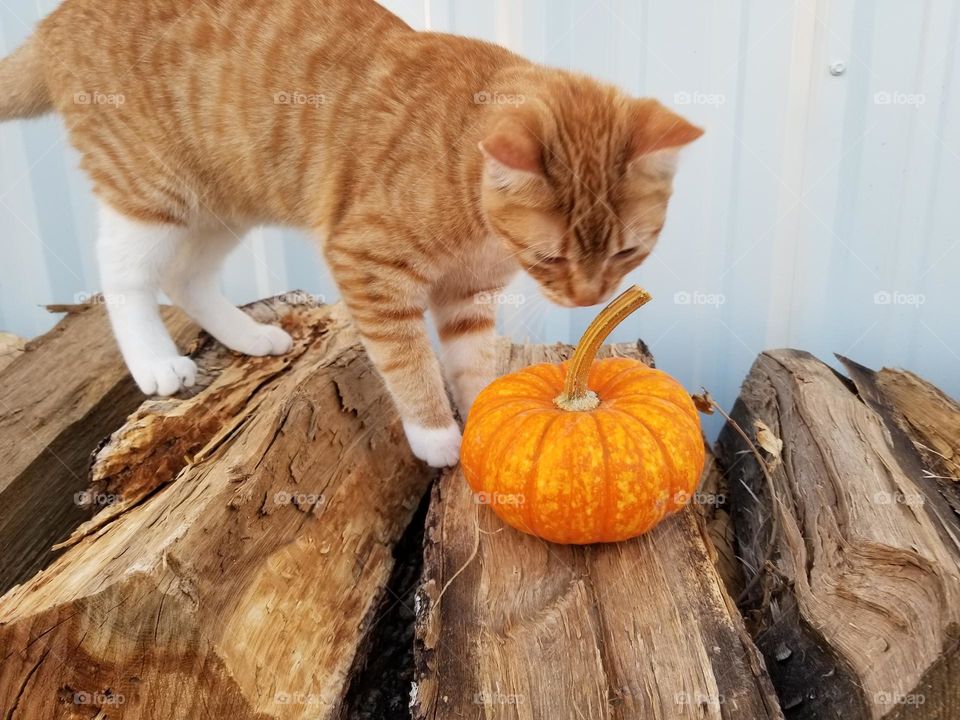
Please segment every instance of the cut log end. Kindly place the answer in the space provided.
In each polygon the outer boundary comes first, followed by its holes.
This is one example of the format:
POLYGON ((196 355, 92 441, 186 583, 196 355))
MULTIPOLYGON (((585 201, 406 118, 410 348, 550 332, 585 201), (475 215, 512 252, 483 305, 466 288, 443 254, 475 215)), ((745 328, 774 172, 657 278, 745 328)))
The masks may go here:
POLYGON ((744 429, 761 423, 784 442, 781 462, 772 467, 775 500, 741 437, 728 427, 721 435, 719 455, 733 489, 738 548, 749 576, 762 575, 742 607, 758 645, 763 652, 785 712, 796 719, 908 717, 917 720, 960 716, 956 690, 929 695, 924 687, 958 687, 955 631, 960 617, 960 571, 957 518, 926 473, 920 456, 895 419, 892 407, 874 373, 848 361, 849 381, 805 352, 779 351, 763 353, 750 371, 732 416, 744 429), (772 556, 768 556, 772 513, 779 519, 772 556))

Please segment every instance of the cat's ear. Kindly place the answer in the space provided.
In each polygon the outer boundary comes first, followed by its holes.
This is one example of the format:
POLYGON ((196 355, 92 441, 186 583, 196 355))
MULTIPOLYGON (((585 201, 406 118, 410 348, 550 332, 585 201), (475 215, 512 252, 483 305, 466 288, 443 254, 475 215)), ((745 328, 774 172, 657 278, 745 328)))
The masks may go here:
POLYGON ((528 120, 510 118, 496 124, 486 138, 480 142, 479 147, 485 158, 487 176, 499 187, 506 187, 519 184, 525 184, 542 177, 544 173, 543 160, 543 146, 536 129, 536 125, 528 120))
POLYGON ((675 167, 678 151, 702 136, 704 131, 664 106, 656 100, 646 99, 635 102, 631 120, 632 130, 632 140, 630 148, 631 160, 646 158, 652 162, 662 165, 667 172, 675 167))

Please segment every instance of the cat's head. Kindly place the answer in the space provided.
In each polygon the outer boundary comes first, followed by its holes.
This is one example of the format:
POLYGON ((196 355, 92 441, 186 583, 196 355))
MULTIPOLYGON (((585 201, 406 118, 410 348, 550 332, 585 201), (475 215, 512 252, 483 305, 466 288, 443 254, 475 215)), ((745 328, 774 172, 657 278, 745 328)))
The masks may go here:
POLYGON ((488 223, 550 300, 567 307, 599 304, 613 295, 625 275, 641 264, 651 252, 664 225, 679 149, 700 137, 704 132, 653 99, 632 99, 612 88, 579 76, 558 73, 532 98, 494 111, 480 148, 485 158, 482 201, 488 223))

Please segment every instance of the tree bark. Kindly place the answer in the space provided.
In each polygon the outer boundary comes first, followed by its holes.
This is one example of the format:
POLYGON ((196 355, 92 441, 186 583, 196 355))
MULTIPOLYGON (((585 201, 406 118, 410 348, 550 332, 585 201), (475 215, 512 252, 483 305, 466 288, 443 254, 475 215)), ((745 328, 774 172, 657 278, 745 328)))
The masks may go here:
POLYGON ((923 460, 898 422, 875 374, 846 360, 852 380, 844 378, 810 355, 795 351, 763 352, 751 370, 732 416, 751 435, 765 427, 784 442, 779 458, 767 453, 776 499, 772 503, 767 481, 742 439, 728 426, 721 435, 719 456, 733 488, 737 542, 750 578, 762 573, 742 607, 775 683, 787 718, 841 718, 853 720, 882 718, 945 719, 960 716, 958 661, 958 622, 960 618, 960 528, 957 516, 925 469, 923 460), (776 513, 778 528, 771 545, 771 516, 776 513))
POLYGON ((73 546, 45 570, 0 599, 0 717, 22 720, 58 718, 194 719, 205 717, 244 720, 341 718, 349 681, 362 657, 393 563, 392 550, 429 485, 432 474, 410 454, 394 409, 377 373, 370 367, 342 308, 288 307, 274 301, 259 309, 281 315, 298 348, 287 358, 242 358, 213 351, 199 355, 211 381, 192 399, 149 403, 114 437, 98 458, 123 506, 78 535, 73 546))
MULTIPOLYGON (((671 519, 646 536, 618 545, 576 547, 552 545, 507 528, 491 511, 478 505, 460 471, 446 473, 435 491, 427 523, 424 582, 418 600, 417 681, 414 692, 414 716, 434 720, 473 717, 537 720, 544 718, 623 719, 632 718, 781 718, 775 697, 760 658, 712 562, 706 526, 698 512, 691 509, 671 519)), ((511 347, 505 343, 500 346, 500 369, 509 372, 536 362, 557 362, 569 355, 569 347, 511 347)), ((652 362, 644 347, 617 345, 612 352, 652 362)))

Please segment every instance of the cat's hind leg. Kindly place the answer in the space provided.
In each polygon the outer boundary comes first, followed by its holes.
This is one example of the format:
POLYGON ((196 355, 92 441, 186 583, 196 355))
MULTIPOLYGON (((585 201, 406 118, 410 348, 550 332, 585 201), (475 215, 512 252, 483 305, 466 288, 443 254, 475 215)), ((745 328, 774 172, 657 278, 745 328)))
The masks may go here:
POLYGON ((100 228, 97 248, 103 293, 113 330, 127 366, 140 389, 148 395, 171 395, 195 384, 196 366, 192 360, 181 356, 161 319, 157 297, 161 280, 187 235, 187 229, 179 226, 140 222, 125 215, 104 204, 100 214, 100 228))
POLYGON ((233 351, 252 356, 280 355, 289 351, 294 343, 290 335, 277 326, 259 323, 231 303, 220 290, 218 277, 223 261, 241 240, 242 230, 220 224, 216 227, 191 229, 189 240, 179 250, 161 282, 162 289, 170 296, 171 300, 217 340, 233 351))

